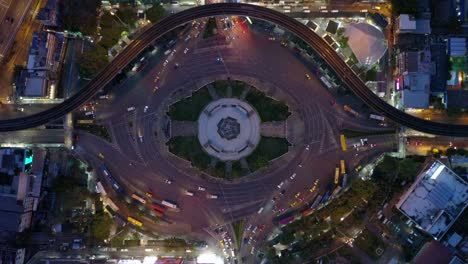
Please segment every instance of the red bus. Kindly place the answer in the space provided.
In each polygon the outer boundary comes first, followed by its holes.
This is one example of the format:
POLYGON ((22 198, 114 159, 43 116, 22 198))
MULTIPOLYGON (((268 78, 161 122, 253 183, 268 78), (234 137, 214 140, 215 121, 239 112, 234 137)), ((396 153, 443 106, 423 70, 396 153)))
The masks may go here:
POLYGON ((165 208, 155 203, 152 203, 151 206, 153 209, 162 213, 164 213, 165 209, 165 208))
POLYGON ((163 213, 155 209, 153 210, 155 215, 158 217, 162 217, 163 215, 163 213))

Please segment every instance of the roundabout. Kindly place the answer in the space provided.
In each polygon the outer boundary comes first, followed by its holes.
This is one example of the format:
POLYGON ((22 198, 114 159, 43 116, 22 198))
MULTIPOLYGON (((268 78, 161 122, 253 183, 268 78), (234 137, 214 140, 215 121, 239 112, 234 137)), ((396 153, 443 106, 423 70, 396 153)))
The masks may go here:
POLYGON ((223 161, 227 161, 238 160, 249 155, 255 148, 260 140, 260 118, 254 109, 248 104, 238 99, 230 98, 223 98, 209 104, 202 112, 198 121, 198 139, 204 150, 209 154, 223 161))
MULTIPOLYGON (((257 249, 275 226, 272 220, 283 211, 299 209, 301 203, 291 206, 298 192, 302 193, 306 202, 313 194, 308 190, 318 181, 317 192, 324 193, 333 181, 332 172, 341 159, 345 159, 350 167, 357 165, 361 160, 394 148, 381 142, 375 148, 362 150, 358 157, 354 151, 342 152, 339 143, 339 131, 344 128, 379 129, 364 120, 352 118, 337 105, 330 105, 335 96, 322 85, 318 78, 305 79, 304 74, 309 73, 308 66, 297 59, 296 55, 276 42, 269 41, 268 37, 238 23, 233 30, 235 38, 226 45, 210 44, 200 37, 186 42, 184 34, 173 48, 178 51, 171 57, 157 56, 148 58, 148 66, 121 85, 112 87, 112 100, 101 101, 96 111, 97 120, 108 128, 112 137, 112 144, 92 135, 81 133, 76 152, 96 168, 105 163, 107 170, 126 191, 117 193, 101 169, 96 172, 104 184, 109 196, 119 206, 121 215, 135 217, 143 222, 142 230, 159 234, 207 240, 213 247, 218 247, 222 235, 216 231, 222 228, 234 238, 231 224, 241 220, 245 221, 245 227, 253 226, 243 234, 256 240, 251 244, 242 246, 238 252, 242 255, 254 245, 257 249), (162 220, 156 217, 150 206, 140 206, 137 211, 128 206, 132 193, 144 197, 149 190, 153 193, 151 198, 147 197, 147 204, 173 201, 179 210, 166 210, 162 220), (243 176, 230 181, 210 176, 211 172, 231 167, 232 171, 240 170, 243 176), (216 156, 201 147, 210 141, 219 150, 226 150, 230 157, 216 156), (186 156, 181 157, 170 152, 171 142, 175 139, 179 140, 178 146, 186 156), (237 156, 231 155, 246 146, 253 145, 248 151, 237 156), (203 171, 192 165, 195 160, 206 167, 203 171), (231 85, 231 91, 219 82, 224 80, 231 85), (262 226, 262 231, 251 232, 255 226, 262 226), (278 143, 278 139, 287 140, 286 144, 278 143), (243 175, 245 163, 249 172, 243 175), (257 155, 261 151, 269 156, 257 155), (201 89, 212 84, 211 89, 201 89), (273 108, 264 103, 269 101, 273 108), (221 56, 223 64, 217 61, 221 56), (188 53, 178 52, 189 49, 188 53), (101 152, 105 159, 99 158, 101 152), (161 63, 167 59, 167 65, 161 63)), ((160 50, 164 51, 163 44, 158 43, 160 50)), ((191 30, 187 34, 197 35, 191 30)))

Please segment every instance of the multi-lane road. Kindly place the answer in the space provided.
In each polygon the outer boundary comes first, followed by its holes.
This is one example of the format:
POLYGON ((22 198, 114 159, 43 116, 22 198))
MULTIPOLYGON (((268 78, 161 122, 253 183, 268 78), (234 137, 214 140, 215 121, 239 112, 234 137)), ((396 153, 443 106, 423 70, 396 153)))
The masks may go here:
MULTIPOLYGON (((229 224, 240 219, 246 219, 245 227, 264 226, 263 231, 245 232, 246 238, 253 237, 254 242, 241 254, 250 256, 251 247, 259 245, 272 228, 273 208, 288 210, 298 191, 307 197, 311 186, 319 179, 318 189, 322 194, 333 180, 334 169, 341 159, 345 159, 350 169, 378 154, 395 149, 396 139, 392 136, 373 138, 369 142, 378 146, 352 150, 352 140, 349 142, 351 150, 343 153, 339 143, 339 130, 346 128, 362 130, 382 130, 380 126, 369 124, 368 120, 352 117, 342 109, 339 97, 335 105, 329 103, 335 98, 315 77, 310 80, 304 77, 306 73, 312 74, 290 49, 281 46, 279 41, 270 41, 267 35, 250 30, 244 20, 226 33, 233 39, 223 46, 195 37, 195 32, 191 32, 191 39, 185 43, 186 36, 181 36, 177 42, 174 55, 161 55, 166 49, 158 47, 159 53, 153 57, 144 54, 149 63, 144 70, 128 78, 121 86, 113 87, 108 100, 102 100, 96 108, 96 118, 108 126, 113 138, 112 144, 86 133, 80 134, 76 152, 98 168, 99 163, 104 163, 112 175, 122 183, 130 194, 134 192, 141 194, 151 189, 156 200, 169 199, 177 202, 182 209, 179 213, 171 212, 166 215, 175 224, 169 225, 158 225, 143 219, 146 227, 164 234, 189 235, 215 242, 223 238, 214 231, 219 227, 230 230, 229 224), (155 136, 161 116, 163 104, 177 91, 181 92, 196 89, 196 84, 210 78, 227 78, 248 77, 259 85, 272 88, 270 92, 287 95, 291 108, 298 113, 304 126, 303 138, 291 148, 292 158, 272 170, 257 177, 244 179, 238 182, 221 182, 206 180, 191 172, 186 163, 168 156, 161 146, 162 135, 155 136), (286 191, 283 196, 278 194, 281 190, 276 186, 282 182, 286 191), (219 199, 206 199, 206 193, 217 194, 219 199), (183 194, 185 190, 195 191, 194 197, 183 194), (265 207, 261 214, 256 214, 261 207, 265 207), (204 187, 207 191, 198 191, 199 186, 204 187), (172 180, 172 184, 165 183, 166 178, 172 180), (274 205, 271 200, 275 195, 277 199, 274 205), (136 107, 131 111, 126 110, 130 107, 136 107), (98 157, 101 152, 105 159, 98 157), (161 78, 155 82, 156 75, 161 78), (221 64, 216 58, 222 58, 221 64), (152 91, 158 86, 157 92, 152 91), (294 179, 289 178, 295 173, 294 179)), ((124 215, 133 213, 122 209, 124 215)))
POLYGON ((120 54, 94 79, 79 93, 73 96, 61 104, 48 110, 22 118, 5 120, 0 120, 0 131, 16 130, 34 127, 52 121, 77 108, 92 97, 130 62, 148 46, 165 33, 180 25, 202 17, 221 15, 233 15, 250 16, 270 21, 292 32, 312 46, 336 72, 357 96, 375 110, 381 113, 397 123, 417 130, 433 134, 452 136, 468 136, 468 125, 443 124, 420 119, 405 113, 397 109, 378 98, 348 66, 330 46, 319 36, 312 31, 308 27, 284 14, 262 7, 247 4, 223 3, 195 7, 191 9, 182 11, 166 18, 149 28, 138 37, 120 54))

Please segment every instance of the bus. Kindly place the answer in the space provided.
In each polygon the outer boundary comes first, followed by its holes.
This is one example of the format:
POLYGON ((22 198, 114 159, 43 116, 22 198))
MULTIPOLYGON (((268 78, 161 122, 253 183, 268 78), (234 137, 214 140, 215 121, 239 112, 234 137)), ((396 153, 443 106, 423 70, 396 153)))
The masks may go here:
POLYGON ((346 151, 347 149, 345 136, 342 134, 340 135, 340 139, 342 150, 342 151, 346 151))
POLYGON ((139 227, 143 226, 143 223, 136 219, 132 217, 128 216, 127 219, 128 222, 134 225, 139 227))
POLYGON ((165 209, 165 208, 153 202, 151 205, 151 207, 156 211, 160 211, 158 212, 164 213, 165 209))
POLYGON ((345 174, 346 173, 345 168, 345 161, 343 160, 340 161, 341 174, 345 174))
POLYGON ((146 204, 146 200, 143 198, 134 193, 134 194, 131 195, 132 198, 143 204, 146 204))
POLYGON ((178 207, 179 206, 175 203, 171 201, 165 200, 163 200, 161 204, 168 207, 173 209, 177 209, 178 207))
POLYGON ((112 207, 112 210, 117 211, 119 210, 119 206, 118 208, 115 204, 111 199, 107 199, 106 202, 107 206, 105 207, 107 208, 108 205, 111 209, 112 207))
POLYGON ((92 124, 94 123, 94 119, 80 119, 76 121, 78 122, 76 123, 81 124, 92 124))
POLYGON ((97 188, 97 192, 104 196, 108 195, 107 194, 107 193, 102 185, 100 181, 99 180, 96 184, 97 188))
POLYGON ((379 115, 371 114, 370 115, 370 119, 376 119, 374 120, 384 121, 385 119, 385 117, 379 115))
POLYGON ((337 166, 335 169, 335 174, 334 183, 337 185, 339 182, 340 170, 337 166))
POLYGON ((342 185, 341 183, 342 188, 345 188, 347 184, 347 174, 344 174, 342 181, 342 185))
POLYGON ((279 221, 279 224, 282 225, 286 225, 293 221, 294 220, 294 216, 290 216, 288 217, 287 217, 279 221))
POLYGON ((104 165, 105 164, 101 164, 101 170, 102 170, 104 174, 110 182, 113 188, 118 192, 122 192, 123 190, 117 182, 111 175, 104 165))
POLYGON ((161 218, 163 215, 163 213, 157 210, 153 210, 153 212, 157 217, 161 218))

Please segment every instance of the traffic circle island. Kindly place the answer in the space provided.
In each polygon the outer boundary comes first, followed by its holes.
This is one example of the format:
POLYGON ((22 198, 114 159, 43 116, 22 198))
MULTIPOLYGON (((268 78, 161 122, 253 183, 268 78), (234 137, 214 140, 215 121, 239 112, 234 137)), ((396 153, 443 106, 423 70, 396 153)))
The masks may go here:
POLYGON ((198 122, 198 139, 204 150, 209 154, 223 161, 227 161, 238 160, 249 155, 255 148, 260 140, 260 119, 258 113, 247 103, 235 98, 224 98, 211 102, 201 113, 198 122))

